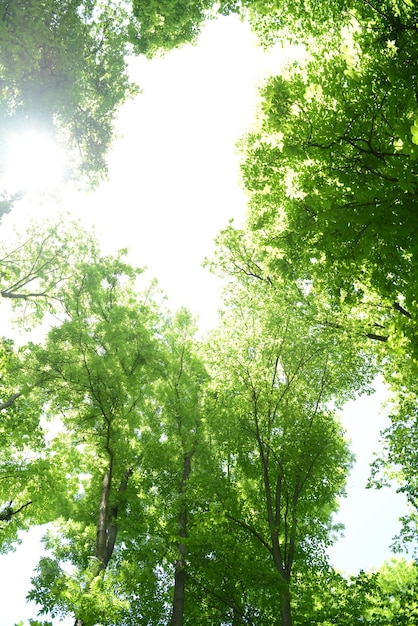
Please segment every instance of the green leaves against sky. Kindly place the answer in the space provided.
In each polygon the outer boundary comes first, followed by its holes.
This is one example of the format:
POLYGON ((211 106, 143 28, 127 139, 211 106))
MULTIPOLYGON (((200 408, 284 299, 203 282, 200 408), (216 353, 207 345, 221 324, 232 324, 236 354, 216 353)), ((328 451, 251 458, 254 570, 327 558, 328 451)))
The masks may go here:
MULTIPOLYGON (((243 183, 248 197, 248 212, 241 230, 228 225, 218 236, 216 257, 207 263, 226 285, 218 327, 200 338, 197 323, 186 309, 170 313, 155 283, 144 286, 143 270, 130 267, 124 251, 104 256, 93 235, 67 220, 32 224, 15 239, 0 244, 0 296, 13 306, 13 321, 33 334, 31 342, 14 344, 6 333, 0 344, 0 504, 1 551, 10 550, 22 530, 49 522, 45 548, 28 595, 48 618, 71 617, 77 625, 211 625, 414 624, 416 620, 416 566, 399 559, 373 572, 347 578, 330 568, 325 552, 341 531, 334 518, 353 458, 338 415, 346 400, 371 391, 374 377, 381 374, 392 392, 391 424, 384 434, 385 452, 374 462, 371 484, 378 487, 396 479, 411 508, 403 520, 398 545, 416 542, 417 498, 417 184, 417 64, 418 14, 412 1, 279 3, 273 2, 116 2, 18 1, 3 4, 0 25, 0 153, 0 174, 4 171, 7 133, 27 128, 45 131, 67 148, 70 178, 95 184, 106 174, 106 158, 113 138, 117 110, 138 88, 130 83, 127 62, 130 54, 159 55, 181 44, 193 43, 207 18, 234 12, 248 18, 263 45, 292 41, 305 45, 306 54, 263 84, 255 123, 239 145, 243 183)), ((5 214, 19 198, 5 188, 1 211, 5 214)))

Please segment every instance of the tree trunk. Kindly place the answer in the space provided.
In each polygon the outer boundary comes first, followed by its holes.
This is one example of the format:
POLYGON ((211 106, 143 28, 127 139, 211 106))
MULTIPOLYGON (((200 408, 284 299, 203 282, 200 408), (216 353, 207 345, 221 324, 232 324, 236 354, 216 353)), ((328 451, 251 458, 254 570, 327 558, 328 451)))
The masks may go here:
MULTIPOLYGON (((106 569, 114 550, 117 534, 117 520, 119 507, 117 502, 114 506, 110 507, 110 497, 113 473, 113 464, 111 458, 108 469, 103 478, 102 486, 99 505, 95 551, 95 556, 98 561, 97 568, 94 573, 90 582, 96 578, 102 571, 106 569)), ((133 472, 132 469, 128 469, 125 474, 119 486, 119 493, 126 491, 128 481, 133 472)), ((76 618, 74 626, 84 626, 83 619, 76 618)))
POLYGON ((171 620, 170 621, 170 626, 183 626, 184 620, 185 587, 186 577, 185 567, 186 553, 186 549, 185 540, 187 536, 187 510, 185 494, 186 485, 191 473, 191 465, 192 451, 184 455, 183 476, 179 491, 180 499, 180 509, 178 517, 178 535, 180 539, 177 547, 178 555, 175 565, 174 590, 171 620))
POLYGON ((287 582, 285 582, 281 596, 281 626, 292 626, 293 621, 292 623, 291 603, 289 586, 287 582))
POLYGON ((96 537, 95 556, 99 562, 99 569, 97 573, 106 568, 110 557, 108 553, 108 531, 109 509, 109 502, 112 479, 112 463, 110 463, 108 471, 105 474, 103 480, 99 506, 96 537))
POLYGON ((275 492, 273 497, 269 476, 268 463, 260 436, 258 440, 262 466, 267 512, 270 534, 272 559, 280 578, 280 586, 281 626, 292 626, 292 616, 289 584, 294 556, 297 520, 296 515, 296 509, 300 493, 298 480, 295 487, 291 503, 291 521, 289 526, 287 511, 289 504, 289 495, 283 494, 282 487, 283 478, 280 473, 277 478, 275 492), (286 510, 284 517, 284 546, 282 550, 279 530, 281 523, 281 511, 283 504, 286 510))
POLYGON ((186 551, 184 543, 180 543, 178 546, 179 557, 175 564, 174 590, 172 612, 170 623, 170 626, 183 626, 184 618, 185 583, 185 555, 186 551))

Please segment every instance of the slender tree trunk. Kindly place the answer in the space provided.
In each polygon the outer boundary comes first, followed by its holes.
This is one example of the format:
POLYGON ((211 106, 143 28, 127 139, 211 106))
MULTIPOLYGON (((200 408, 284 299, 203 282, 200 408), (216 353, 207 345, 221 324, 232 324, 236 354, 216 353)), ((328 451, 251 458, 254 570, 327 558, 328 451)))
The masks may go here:
POLYGON ((263 443, 260 436, 258 438, 258 443, 261 461, 266 502, 266 507, 270 533, 271 549, 273 561, 280 578, 281 589, 280 594, 281 618, 281 626, 293 626, 292 617, 290 591, 289 587, 290 575, 293 563, 296 528, 296 508, 299 495, 299 487, 295 487, 292 503, 292 517, 290 528, 287 527, 288 522, 285 518, 284 524, 285 544, 282 550, 279 531, 281 520, 282 499, 287 497, 283 494, 282 487, 282 477, 280 474, 277 478, 275 492, 273 495, 270 481, 268 464, 269 460, 265 453, 263 443))
POLYGON ((281 626, 292 626, 293 622, 292 620, 291 603, 290 592, 288 583, 286 582, 284 585, 281 598, 281 626))
POLYGON ((183 626, 184 620, 185 587, 186 577, 185 565, 186 557, 186 546, 185 542, 187 535, 187 509, 185 493, 186 485, 191 473, 191 465, 192 451, 185 454, 184 459, 182 480, 179 491, 180 499, 180 509, 178 517, 178 536, 181 537, 177 547, 178 553, 178 557, 175 564, 174 591, 171 620, 170 621, 170 626, 183 626))
MULTIPOLYGON (((112 474, 113 464, 111 457, 108 469, 103 478, 98 511, 96 536, 95 551, 94 555, 98 561, 92 575, 91 579, 87 586, 87 590, 92 581, 106 568, 110 558, 108 553, 107 542, 108 529, 109 509, 109 503, 112 480, 112 474)), ((84 626, 84 621, 76 616, 76 618, 74 626, 84 626)))
POLYGON ((108 532, 109 510, 109 501, 112 482, 112 461, 111 461, 108 469, 103 478, 102 487, 99 506, 97 526, 95 552, 95 556, 99 562, 99 568, 97 574, 102 570, 106 568, 109 561, 108 546, 108 532))

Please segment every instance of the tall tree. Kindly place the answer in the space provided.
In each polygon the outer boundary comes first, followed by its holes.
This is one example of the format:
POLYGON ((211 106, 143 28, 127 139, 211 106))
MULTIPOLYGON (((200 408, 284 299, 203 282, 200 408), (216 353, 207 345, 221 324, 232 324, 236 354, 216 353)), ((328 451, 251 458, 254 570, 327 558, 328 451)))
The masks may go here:
MULTIPOLYGON (((49 538, 46 544, 55 550, 55 558, 42 558, 30 597, 41 603, 45 612, 75 615, 77 626, 98 623, 113 623, 125 608, 124 596, 118 597, 117 582, 112 583, 111 560, 117 548, 119 536, 124 533, 124 523, 128 509, 132 515, 138 515, 139 498, 131 484, 134 473, 140 471, 140 432, 142 421, 141 407, 153 378, 154 338, 157 320, 149 292, 135 296, 134 283, 139 272, 128 266, 119 255, 114 258, 96 258, 96 263, 79 265, 77 278, 67 290, 65 300, 66 320, 50 331, 44 347, 38 347, 32 359, 33 367, 42 374, 47 416, 62 424, 62 431, 52 440, 50 453, 58 476, 67 476, 66 506, 62 513, 62 524, 58 539, 49 538), (60 561, 72 563, 73 573, 69 575, 63 571, 60 561)), ((122 548, 118 558, 123 559, 122 548)))
POLYGON ((147 411, 148 417, 147 427, 149 431, 143 457, 144 473, 150 472, 155 505, 160 521, 160 540, 165 544, 165 554, 159 565, 165 576, 170 588, 170 615, 166 621, 172 626, 182 626, 188 614, 191 603, 188 579, 190 535, 196 534, 199 542, 199 531, 195 522, 195 514, 199 504, 199 475, 196 476, 196 466, 200 465, 203 452, 205 448, 202 435, 202 421, 204 417, 204 391, 207 375, 199 353, 199 344, 195 336, 197 328, 191 314, 185 309, 180 309, 173 317, 167 316, 161 341, 160 375, 154 387, 147 411))
POLYGON ((414 54, 414 28, 409 23, 413 13, 412 8, 398 29, 394 16, 393 38, 375 32, 360 21, 353 20, 342 31, 339 43, 325 53, 322 44, 312 48, 308 57, 280 76, 271 78, 264 90, 263 112, 258 130, 247 138, 243 175, 249 195, 250 211, 248 225, 264 254, 264 264, 270 276, 277 275, 288 280, 312 280, 314 288, 328 293, 337 311, 344 310, 352 318, 365 321, 383 343, 397 327, 401 336, 411 334, 410 351, 414 350, 415 259, 417 252, 415 245, 416 159, 415 129, 416 99, 413 64, 414 54))
MULTIPOLYGON (((39 371, 32 372, 29 382, 25 371, 27 362, 34 350, 34 344, 23 344, 20 336, 17 348, 11 339, 2 338, 0 356, 1 365, 0 408, 2 416, 1 437, 2 441, 0 467, 0 497, 1 551, 8 550, 16 539, 18 531, 50 521, 56 516, 56 509, 42 485, 54 476, 54 466, 46 450, 44 426, 42 388, 43 378, 39 371)), ((32 223, 24 233, 9 233, 1 245, 1 292, 4 307, 7 300, 19 313, 11 319, 26 329, 39 324, 46 314, 63 314, 62 291, 69 283, 74 273, 74 265, 79 258, 89 259, 96 246, 94 239, 77 225, 64 220, 51 223, 32 223)), ((60 491, 56 477, 57 494, 60 491)))
POLYGON ((163 433, 166 446, 170 445, 172 451, 169 463, 178 462, 175 516, 177 523, 177 553, 174 565, 174 587, 170 626, 183 626, 185 612, 188 551, 188 539, 190 532, 190 518, 196 503, 190 496, 190 484, 197 451, 202 448, 201 435, 203 385, 207 377, 204 366, 197 355, 197 351, 193 343, 193 336, 197 331, 190 314, 185 310, 180 310, 174 318, 172 326, 166 334, 167 350, 167 366, 164 378, 167 387, 161 397, 162 406, 161 417, 163 421, 163 433))
POLYGON ((309 284, 312 291, 327 296, 328 306, 322 313, 323 323, 373 339, 387 383, 398 397, 393 415, 394 425, 386 433, 389 453, 388 462, 403 465, 402 489, 410 492, 410 500, 416 480, 413 474, 413 457, 401 443, 406 424, 415 432, 416 420, 412 407, 417 393, 415 382, 417 369, 416 257, 417 147, 415 53, 416 29, 416 6, 389 1, 382 4, 359 3, 329 49, 318 40, 304 60, 268 81, 263 93, 263 108, 256 131, 246 138, 243 177, 249 196, 248 235, 258 258, 259 277, 273 283, 285 281, 309 284), (373 15, 370 22, 365 18, 371 10, 373 15))
POLYGON ((337 507, 337 496, 343 494, 346 474, 351 458, 341 427, 332 407, 333 402, 339 404, 367 385, 371 371, 361 351, 349 340, 336 342, 335 332, 310 322, 305 313, 311 296, 296 292, 290 309, 288 304, 289 290, 275 290, 254 278, 246 281, 244 288, 234 285, 229 297, 229 309, 223 314, 220 333, 211 337, 209 352, 214 389, 219 403, 211 427, 212 439, 217 442, 216 451, 230 486, 221 497, 226 517, 233 527, 251 537, 268 559, 272 568, 270 575, 279 598, 280 616, 271 616, 271 622, 286 626, 292 623, 291 604, 292 574, 294 567, 321 562, 325 548, 332 540, 332 514, 337 507))

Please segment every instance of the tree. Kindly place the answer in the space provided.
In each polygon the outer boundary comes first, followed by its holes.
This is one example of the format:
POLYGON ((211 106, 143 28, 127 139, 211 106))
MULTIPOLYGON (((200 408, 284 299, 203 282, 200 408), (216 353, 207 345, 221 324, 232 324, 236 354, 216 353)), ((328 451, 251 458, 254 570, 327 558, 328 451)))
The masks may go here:
POLYGON ((347 33, 343 51, 332 50, 326 63, 320 53, 305 63, 293 67, 287 76, 271 78, 264 92, 264 130, 250 137, 243 172, 252 210, 248 223, 255 232, 262 230, 264 242, 269 242, 275 252, 272 267, 288 276, 320 280, 320 273, 325 274, 325 283, 332 272, 335 293, 343 291, 347 298, 362 297, 361 287, 372 288, 382 296, 398 302, 401 294, 406 298, 405 287, 415 252, 413 240, 414 225, 412 219, 415 196, 415 149, 410 127, 414 120, 416 105, 412 76, 404 67, 409 51, 405 45, 401 50, 388 46, 378 49, 373 57, 367 52, 374 44, 372 37, 357 27, 347 33))
POLYGON ((196 331, 192 318, 186 310, 180 310, 176 315, 171 326, 166 333, 167 354, 163 377, 165 389, 160 391, 161 412, 162 434, 166 448, 172 448, 166 463, 167 470, 175 461, 177 468, 172 471, 174 477, 177 473, 177 485, 173 495, 177 501, 174 508, 177 525, 177 552, 174 568, 174 584, 170 626, 183 626, 186 600, 186 584, 188 552, 188 539, 190 532, 190 516, 197 503, 190 497, 190 487, 195 456, 198 449, 202 447, 201 434, 203 384, 207 378, 204 366, 198 357, 193 342, 193 336, 196 331))
POLYGON ((310 46, 320 40, 332 48, 338 38, 340 29, 354 18, 360 22, 366 29, 375 34, 377 40, 383 42, 394 39, 399 33, 407 33, 412 37, 416 27, 416 8, 413 3, 400 0, 384 0, 378 3, 373 0, 363 0, 359 2, 351 0, 334 0, 324 3, 319 0, 306 0, 302 3, 298 2, 279 2, 275 0, 264 2, 260 0, 243 0, 239 3, 223 3, 230 10, 239 10, 248 16, 253 29, 259 37, 261 44, 267 47, 279 42, 291 41, 298 44, 302 42, 310 46))
POLYGON ((394 550, 411 549, 416 553, 416 539, 418 531, 418 495, 417 458, 418 426, 416 399, 418 391, 414 377, 415 362, 412 367, 407 363, 406 371, 395 377, 392 387, 394 391, 390 404, 390 425, 381 433, 381 446, 372 465, 371 477, 369 481, 370 486, 379 489, 394 483, 398 484, 397 491, 404 494, 409 506, 407 512, 400 518, 401 528, 398 536, 394 538, 394 550))
POLYGON ((31 222, 24 233, 8 232, 0 246, 0 296, 11 303, 16 311, 22 311, 22 316, 19 320, 22 326, 27 327, 40 322, 45 314, 63 314, 63 294, 71 281, 75 280, 77 263, 82 259, 86 262, 91 261, 98 252, 98 244, 93 235, 85 230, 78 222, 69 221, 68 216, 63 215, 57 219, 31 222))
POLYGON ((371 371, 364 354, 354 346, 350 340, 336 342, 335 332, 310 322, 304 315, 310 296, 302 293, 294 294, 293 306, 288 308, 286 288, 274 290, 254 277, 242 280, 244 288, 235 283, 229 292, 228 309, 223 315, 219 332, 210 338, 208 353, 213 390, 217 397, 217 410, 212 417, 211 434, 220 466, 225 476, 224 492, 219 495, 226 518, 236 530, 249 536, 270 562, 269 580, 279 597, 280 616, 270 614, 270 623, 292 624, 291 605, 292 573, 295 569, 323 562, 324 547, 332 541, 332 515, 337 507, 337 496, 343 493, 346 475, 351 458, 341 427, 332 408, 333 401, 339 404, 367 385, 371 371))
MULTIPOLYGON (((34 345, 30 343, 16 347, 11 339, 2 338, 0 353, 0 370, 1 374, 0 397, 2 453, 0 467, 0 501, 1 551, 8 551, 17 539, 19 530, 25 530, 34 525, 50 522, 56 515, 56 509, 44 487, 54 474, 54 465, 46 450, 43 413, 42 376, 38 371, 32 371, 29 383, 25 364, 33 356, 34 345)), ((96 245, 92 237, 74 224, 64 220, 57 223, 33 224, 16 238, 6 237, 1 247, 1 296, 23 312, 22 318, 14 318, 26 329, 41 321, 46 314, 63 314, 62 292, 75 271, 74 264, 81 255, 87 262, 96 245)), ((54 478, 59 499, 59 480, 54 478)))
POLYGON ((404 559, 391 559, 391 561, 385 563, 377 572, 377 581, 378 589, 374 598, 372 595, 371 608, 369 614, 370 620, 377 624, 388 624, 400 626, 414 625, 418 623, 418 608, 416 597, 418 577, 417 566, 415 562, 408 562, 404 559))
MULTIPOLYGON (((200 487, 202 456, 206 452, 202 434, 203 406, 204 390, 207 377, 199 352, 199 344, 195 337, 196 329, 195 322, 187 310, 181 309, 173 316, 167 315, 164 322, 160 347, 159 376, 144 410, 147 417, 143 435, 142 477, 150 496, 147 536, 151 538, 148 547, 149 552, 148 561, 152 559, 166 588, 166 602, 168 613, 164 622, 174 626, 182 626, 189 617, 193 602, 190 597, 189 569, 192 564, 189 549, 190 541, 200 541, 200 528, 196 521, 196 512, 201 506, 202 491, 200 487), (162 551, 155 546, 159 541, 162 551)), ((138 587, 133 596, 139 599, 131 605, 131 623, 138 623, 143 612, 142 593, 142 581, 138 581, 138 587)), ((158 618, 155 614, 151 623, 156 623, 158 618)), ((135 552, 138 548, 133 541, 132 548, 135 552)))
MULTIPOLYGON (((320 314, 323 323, 372 340, 380 360, 380 367, 400 409, 393 412, 393 425, 386 433, 389 465, 401 463, 401 490, 412 493, 415 480, 412 470, 414 464, 412 448, 403 443, 406 424, 415 431, 415 420, 412 408, 416 394, 417 351, 416 330, 416 184, 416 91, 415 70, 416 8, 404 3, 388 2, 378 6, 367 2, 358 5, 351 18, 339 32, 340 41, 324 51, 324 43, 318 40, 304 60, 268 81, 263 92, 263 108, 256 131, 244 140, 245 159, 242 167, 244 182, 249 194, 248 240, 256 258, 259 278, 275 285, 285 281, 306 285, 328 302, 320 314), (369 9, 373 14, 371 21, 366 20, 369 9)), ((411 527, 408 521, 405 533, 411 537, 411 527)), ((240 270, 249 269, 243 262, 240 270)))
MULTIPOLYGON (((336 310, 367 323, 381 341, 386 341, 395 326, 400 334, 414 334, 414 312, 415 256, 416 148, 413 131, 416 108, 416 97, 413 69, 413 27, 409 24, 412 14, 405 16, 402 28, 394 17, 392 39, 375 32, 360 21, 354 20, 343 29, 340 43, 324 55, 321 43, 311 49, 309 57, 280 76, 271 78, 265 87, 260 130, 249 136, 245 142, 244 181, 249 194, 250 212, 248 225, 258 246, 264 250, 264 266, 271 277, 275 275, 294 281, 298 279, 313 281, 313 288, 329 293, 336 310)), ((414 350, 413 339, 409 349, 414 350)))
POLYGON ((138 272, 125 264, 121 255, 115 258, 97 257, 94 263, 78 264, 72 279, 63 290, 64 321, 49 332, 44 346, 35 347, 28 360, 29 372, 38 371, 41 378, 48 418, 61 423, 60 433, 51 441, 48 452, 58 477, 66 478, 66 486, 60 485, 59 505, 56 509, 58 534, 49 533, 44 544, 55 556, 41 559, 29 598, 34 599, 52 616, 75 614, 77 625, 109 624, 122 620, 126 623, 162 623, 167 619, 174 626, 184 624, 187 560, 190 518, 196 505, 192 483, 194 458, 201 446, 200 435, 202 388, 206 375, 193 341, 194 325, 190 314, 182 309, 172 319, 156 309, 149 293, 141 297, 135 294, 134 285, 138 272), (165 616, 171 601, 171 618, 165 616))
POLYGON ((393 559, 381 566, 377 571, 369 572, 360 571, 357 575, 347 577, 331 569, 324 571, 312 571, 310 576, 298 581, 299 590, 295 612, 297 622, 300 626, 319 624, 323 626, 355 624, 375 624, 379 626, 405 626, 417 623, 416 584, 416 564, 402 559, 393 559))
POLYGON ((367 573, 360 571, 358 575, 347 577, 329 568, 320 570, 312 569, 307 576, 298 576, 296 583, 295 622, 301 626, 306 626, 316 624, 324 626, 330 626, 334 624, 340 626, 376 623, 371 619, 371 609, 373 601, 380 597, 376 573, 367 573))
POLYGON ((50 465, 44 453, 44 436, 41 420, 42 401, 38 392, 29 396, 24 373, 24 363, 28 349, 26 345, 17 350, 11 340, 3 338, 0 342, 0 435, 2 443, 0 466, 0 553, 7 552, 18 539, 18 531, 25 530, 34 525, 51 521, 54 513, 48 504, 47 497, 42 488, 49 475, 50 465))
MULTIPOLYGON (((114 258, 97 256, 94 264, 80 264, 76 278, 67 289, 64 300, 65 320, 49 332, 44 346, 37 347, 28 364, 42 375, 46 416, 62 424, 61 432, 51 441, 49 453, 58 479, 65 479, 67 484, 60 497, 65 500, 64 509, 57 511, 57 519, 62 518, 58 538, 50 534, 45 544, 53 550, 55 557, 42 559, 29 597, 41 603, 43 612, 75 615, 77 625, 87 626, 99 622, 109 624, 120 618, 127 606, 127 600, 118 591, 117 565, 111 562, 116 549, 121 549, 116 561, 123 560, 124 552, 123 546, 128 514, 139 516, 140 498, 132 485, 134 473, 140 471, 142 406, 153 378, 154 336, 157 327, 156 315, 149 292, 137 297, 133 286, 139 272, 127 265, 121 255, 114 258), (72 564, 70 575, 62 567, 63 561, 72 564)), ((135 533, 141 533, 138 524, 135 533)))

